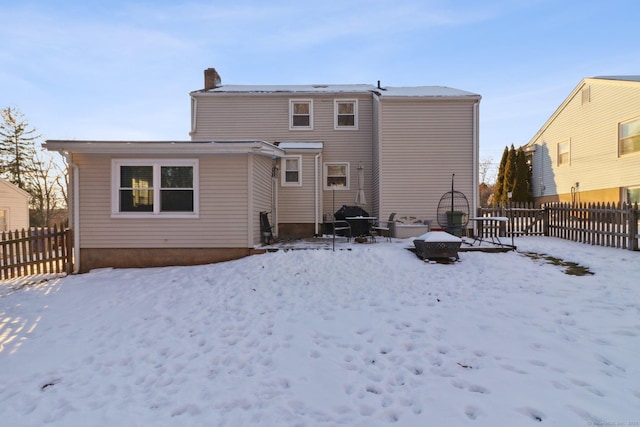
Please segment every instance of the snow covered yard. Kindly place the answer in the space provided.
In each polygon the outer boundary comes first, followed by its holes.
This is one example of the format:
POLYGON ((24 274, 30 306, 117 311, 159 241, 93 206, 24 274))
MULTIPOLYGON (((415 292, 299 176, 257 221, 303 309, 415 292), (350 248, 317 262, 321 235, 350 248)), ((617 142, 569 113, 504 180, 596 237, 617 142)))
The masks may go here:
POLYGON ((403 426, 640 425, 640 253, 585 245, 549 238, 521 238, 516 240, 519 252, 533 251, 582 264, 595 275, 575 276, 565 274, 562 267, 518 253, 460 253, 460 262, 449 264, 424 263, 406 249, 412 240, 348 245, 352 250, 305 250, 269 253, 231 262, 202 266, 98 271, 13 289, 15 282, 0 284, 0 412, 5 426, 248 426, 403 426))

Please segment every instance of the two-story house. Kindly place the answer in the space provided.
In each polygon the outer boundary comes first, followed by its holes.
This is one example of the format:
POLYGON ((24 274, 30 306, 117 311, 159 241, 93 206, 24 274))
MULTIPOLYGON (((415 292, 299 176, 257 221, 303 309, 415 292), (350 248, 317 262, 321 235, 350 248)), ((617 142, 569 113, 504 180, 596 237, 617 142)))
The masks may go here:
POLYGON ((537 203, 554 201, 571 202, 640 202, 640 76, 589 77, 582 80, 524 148, 532 163, 532 192, 537 203))
POLYGON ((64 153, 71 168, 71 223, 75 230, 81 271, 104 266, 140 266, 205 263, 236 258, 250 254, 261 242, 259 212, 269 211, 279 237, 300 237, 320 235, 323 221, 343 205, 361 205, 372 217, 385 218, 392 212, 434 219, 440 197, 450 189, 452 173, 456 175, 456 190, 464 192, 475 208, 477 183, 479 95, 441 86, 395 88, 378 85, 223 85, 216 69, 205 69, 204 88, 191 93, 191 141, 46 141, 46 148, 64 153))

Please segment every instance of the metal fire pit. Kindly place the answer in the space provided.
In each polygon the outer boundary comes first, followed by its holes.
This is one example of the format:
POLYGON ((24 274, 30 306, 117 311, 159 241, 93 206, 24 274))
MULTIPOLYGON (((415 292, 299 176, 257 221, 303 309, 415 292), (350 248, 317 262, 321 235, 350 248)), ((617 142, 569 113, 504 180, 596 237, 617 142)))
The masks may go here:
POLYGON ((454 258, 457 260, 459 259, 458 250, 461 246, 462 240, 445 232, 428 232, 413 241, 416 251, 416 255, 422 259, 454 258))

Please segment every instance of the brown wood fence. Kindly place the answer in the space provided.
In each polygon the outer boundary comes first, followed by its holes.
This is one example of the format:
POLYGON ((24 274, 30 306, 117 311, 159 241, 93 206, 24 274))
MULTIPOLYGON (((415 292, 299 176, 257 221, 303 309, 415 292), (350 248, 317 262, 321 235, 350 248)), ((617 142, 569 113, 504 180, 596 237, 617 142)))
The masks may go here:
POLYGON ((537 207, 532 203, 517 203, 493 208, 478 208, 478 216, 492 217, 501 216, 510 218, 504 229, 484 230, 495 235, 509 236, 528 235, 537 235, 555 237, 595 245, 635 250, 639 250, 638 220, 640 220, 638 204, 612 203, 552 203, 537 207))
POLYGON ((71 229, 54 226, 50 228, 32 228, 6 232, 2 232, 0 238, 0 280, 36 274, 55 273, 70 273, 73 269, 73 241, 71 229))

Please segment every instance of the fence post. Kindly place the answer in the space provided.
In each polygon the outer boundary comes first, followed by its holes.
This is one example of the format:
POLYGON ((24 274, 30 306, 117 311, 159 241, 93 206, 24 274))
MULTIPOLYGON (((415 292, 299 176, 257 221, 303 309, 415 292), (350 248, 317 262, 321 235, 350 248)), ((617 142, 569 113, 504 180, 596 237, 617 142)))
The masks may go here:
POLYGON ((550 208, 548 205, 544 205, 543 208, 543 219, 542 217, 543 223, 543 235, 547 237, 549 237, 549 224, 550 212, 550 208))
POLYGON ((639 250, 638 243, 638 222, 639 216, 638 205, 636 202, 635 205, 628 204, 628 233, 629 231, 628 240, 628 249, 634 251, 639 250))
POLYGON ((73 245, 74 241, 73 236, 73 231, 70 227, 66 231, 66 259, 65 268, 67 274, 72 274, 74 267, 74 249, 73 245))

